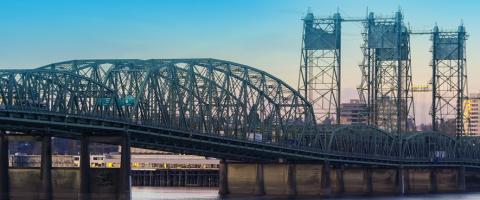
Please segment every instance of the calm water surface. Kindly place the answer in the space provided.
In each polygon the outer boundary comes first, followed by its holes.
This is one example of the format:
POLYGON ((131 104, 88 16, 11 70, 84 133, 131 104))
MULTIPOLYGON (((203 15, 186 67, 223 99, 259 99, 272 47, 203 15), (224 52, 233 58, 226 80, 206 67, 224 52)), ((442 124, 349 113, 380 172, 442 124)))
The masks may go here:
MULTIPOLYGON (((236 197, 222 198, 218 196, 218 190, 209 188, 165 188, 143 187, 135 187, 132 189, 133 193, 133 200, 220 200, 224 199, 229 200, 271 200, 278 199, 280 198, 266 197, 236 197)), ((424 195, 400 197, 376 197, 342 198, 339 199, 343 200, 365 200, 369 199, 376 200, 424 200, 428 199, 443 200, 480 200, 480 193, 468 193, 466 194, 448 194, 428 195, 424 195)), ((320 200, 320 198, 296 198, 296 200, 320 200)))

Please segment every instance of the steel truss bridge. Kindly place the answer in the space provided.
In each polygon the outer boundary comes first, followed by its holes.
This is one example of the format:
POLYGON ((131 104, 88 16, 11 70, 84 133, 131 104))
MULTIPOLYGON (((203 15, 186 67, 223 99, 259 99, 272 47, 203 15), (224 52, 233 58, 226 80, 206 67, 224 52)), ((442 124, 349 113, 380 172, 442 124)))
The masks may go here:
POLYGON ((326 161, 366 165, 393 166, 424 166, 428 165, 480 167, 480 138, 463 136, 453 137, 436 132, 392 134, 373 127, 356 125, 348 126, 317 124, 311 104, 298 92, 281 80, 268 73, 252 67, 232 62, 213 59, 177 59, 127 60, 76 60, 56 63, 30 70, 0 70, 0 130, 13 134, 43 135, 50 134, 56 137, 77 138, 85 134, 104 137, 126 135, 130 137, 132 146, 136 147, 199 155, 243 161, 261 162, 276 162, 280 161, 305 162, 326 161))

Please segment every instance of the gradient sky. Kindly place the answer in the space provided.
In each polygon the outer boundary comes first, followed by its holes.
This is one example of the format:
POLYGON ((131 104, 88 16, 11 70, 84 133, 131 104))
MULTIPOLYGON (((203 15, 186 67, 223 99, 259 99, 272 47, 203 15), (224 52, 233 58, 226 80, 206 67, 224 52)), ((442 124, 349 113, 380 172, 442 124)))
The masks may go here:
MULTIPOLYGON (((178 58, 207 57, 228 60, 257 67, 277 76, 296 87, 297 83, 300 58, 302 23, 301 19, 309 7, 317 16, 327 16, 339 10, 343 17, 365 17, 367 8, 379 15, 390 16, 400 8, 404 12, 405 20, 414 30, 429 30, 437 23, 440 28, 456 30, 459 24, 463 21, 470 36, 467 43, 469 86, 470 92, 478 92, 480 88, 479 68, 480 62, 480 28, 479 21, 480 1, 410 0, 371 0, 367 1, 353 0, 334 1, 316 0, 154 0, 132 1, 108 0, 55 1, 50 0, 0 0, 0 68, 31 68, 65 60, 103 58, 178 58)), ((360 81, 360 73, 358 65, 361 61, 361 23, 343 23, 342 66, 343 101, 357 97, 355 90, 360 81)), ((426 84, 432 75, 429 65, 431 43, 428 36, 412 36, 411 47, 414 84, 426 84)), ((429 120, 428 111, 430 96, 426 94, 416 95, 417 120, 421 122, 429 120)))

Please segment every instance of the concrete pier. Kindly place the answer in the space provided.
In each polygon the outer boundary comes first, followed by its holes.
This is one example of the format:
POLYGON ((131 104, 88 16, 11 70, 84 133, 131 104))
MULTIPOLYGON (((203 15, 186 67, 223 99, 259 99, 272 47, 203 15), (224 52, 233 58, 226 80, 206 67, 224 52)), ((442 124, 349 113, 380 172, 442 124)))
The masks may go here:
POLYGON ((431 189, 431 184, 432 182, 430 181, 431 177, 431 170, 429 169, 425 169, 409 168, 408 167, 406 176, 408 177, 406 183, 408 186, 406 192, 406 193, 411 194, 413 194, 430 193, 431 189))
POLYGON ((42 137, 41 158, 41 191, 39 195, 39 199, 42 200, 51 200, 53 196, 52 193, 53 192, 52 187, 52 155, 51 136, 44 136, 42 137))
POLYGON ((312 165, 300 164, 296 164, 295 170, 296 190, 296 194, 301 194, 312 195, 314 196, 323 194, 323 186, 325 180, 323 180, 324 176, 324 165, 312 165))
POLYGON ((127 133, 123 136, 122 140, 121 149, 121 157, 120 178, 120 186, 118 194, 120 200, 130 200, 131 198, 131 166, 130 137, 129 133, 127 133))
MULTIPOLYGON (((9 168, 10 180, 10 200, 24 200, 39 199, 39 196, 42 191, 42 181, 40 178, 40 172, 39 168, 9 168)), ((90 179, 91 192, 90 196, 92 200, 118 200, 119 172, 119 168, 111 168, 107 169, 103 168, 92 168, 90 179)), ((52 168, 52 180, 54 180, 52 186, 53 190, 52 199, 75 199, 80 191, 80 172, 78 168, 52 168)))
POLYGON ((438 189, 437 191, 437 170, 436 168, 432 168, 430 171, 430 193, 437 193, 438 189))
POLYGON ((223 196, 224 195, 228 195, 229 193, 229 186, 228 181, 229 181, 228 177, 229 177, 228 163, 223 159, 220 161, 219 170, 219 194, 223 196))
POLYGON ((465 172, 465 168, 466 167, 462 166, 460 168, 459 166, 458 173, 458 188, 459 192, 465 192, 466 190, 466 183, 465 172))
POLYGON ((371 179, 371 183, 370 190, 367 186, 367 192, 369 192, 365 195, 379 195, 398 194, 397 175, 397 170, 392 168, 378 168, 372 167, 368 169, 370 170, 371 178, 367 178, 367 182, 371 179))
POLYGON ((345 192, 345 188, 344 177, 345 166, 344 165, 340 165, 335 169, 336 181, 336 193, 341 195, 342 194, 345 192))
POLYGON ((90 160, 89 143, 92 142, 90 136, 81 136, 80 168, 62 167, 53 167, 52 163, 52 139, 50 135, 38 136, 10 135, 0 132, 0 200, 23 200, 38 199, 42 200, 61 199, 69 199, 92 200, 99 199, 106 200, 131 199, 130 168, 130 141, 128 137, 115 137, 123 139, 118 141, 122 147, 122 151, 121 168, 90 168, 90 160), (8 144, 13 141, 41 141, 40 167, 9 167, 8 144))
POLYGON ((364 178, 366 181, 366 192, 369 196, 370 195, 373 193, 373 177, 374 179, 373 173, 373 169, 369 167, 368 167, 365 169, 364 178))
POLYGON ((289 169, 289 164, 265 164, 264 167, 264 177, 265 191, 266 195, 275 195, 288 196, 290 192, 292 192, 290 188, 289 187, 289 182, 292 182, 291 181, 288 176, 289 172, 288 167, 289 169))
POLYGON ((296 196, 297 192, 297 188, 296 171, 296 165, 294 164, 288 164, 287 173, 287 195, 291 197, 294 196, 296 196))
POLYGON ((0 131, 0 200, 8 200, 9 198, 9 185, 8 162, 9 164, 8 149, 9 144, 8 141, 7 136, 4 135, 4 132, 0 131))
POLYGON ((331 180, 331 174, 330 176, 331 170, 331 166, 329 161, 327 161, 323 164, 322 168, 321 179, 321 185, 322 193, 326 195, 325 196, 329 197, 332 195, 331 180))
POLYGON ((343 181, 340 178, 339 181, 342 181, 344 186, 344 189, 343 194, 348 195, 346 196, 353 195, 364 195, 368 194, 367 187, 368 184, 367 179, 367 168, 349 167, 345 167, 343 173, 343 181))
POLYGON ((396 185, 398 193, 398 194, 403 195, 405 195, 407 190, 407 186, 406 184, 408 179, 406 176, 406 171, 403 166, 399 166, 401 167, 397 168, 396 175, 396 181, 397 185, 396 185))
POLYGON ((255 194, 259 196, 265 195, 264 180, 264 165, 261 163, 260 163, 255 166, 257 166, 256 173, 256 187, 255 194))
POLYGON ((232 195, 250 195, 254 194, 261 195, 259 191, 263 188, 263 194, 269 196, 318 196, 327 197, 334 196, 393 195, 413 193, 447 192, 454 192, 463 191, 462 187, 462 168, 440 168, 433 170, 430 168, 410 168, 404 167, 394 168, 370 167, 350 165, 332 165, 328 162, 321 164, 303 164, 281 163, 271 164, 241 163, 233 163, 223 164, 221 176, 226 176, 227 182, 220 187, 220 191, 228 191, 232 195))
POLYGON ((80 187, 79 200, 89 200, 91 191, 90 190, 90 157, 89 144, 89 140, 88 136, 84 135, 81 137, 80 150, 80 187))
MULTIPOLYGON (((219 193, 223 195, 261 195, 288 197, 299 196, 318 196, 325 197, 371 195, 420 194, 431 193, 474 191, 480 191, 480 170, 458 166, 436 167, 402 166, 396 167, 368 166, 325 162, 317 163, 245 163, 221 160, 218 179, 219 193)), ((89 143, 97 139, 93 136, 81 136, 80 168, 52 168, 52 145, 50 136, 34 137, 42 143, 40 168, 8 168, 8 142, 29 138, 22 136, 6 135, 0 131, 0 200, 21 199, 62 199, 76 197, 81 200, 108 199, 114 199, 131 200, 131 171, 130 138, 128 134, 115 139, 122 146, 120 168, 112 169, 90 168, 90 161, 89 143)), ((167 170, 161 181, 149 171, 150 176, 143 176, 142 183, 159 187, 161 182, 166 182, 166 186, 186 186, 190 184, 201 185, 204 179, 197 174, 193 178, 184 171, 182 176, 170 176, 167 170)))
POLYGON ((465 169, 465 181, 466 191, 480 191, 480 169, 465 169))

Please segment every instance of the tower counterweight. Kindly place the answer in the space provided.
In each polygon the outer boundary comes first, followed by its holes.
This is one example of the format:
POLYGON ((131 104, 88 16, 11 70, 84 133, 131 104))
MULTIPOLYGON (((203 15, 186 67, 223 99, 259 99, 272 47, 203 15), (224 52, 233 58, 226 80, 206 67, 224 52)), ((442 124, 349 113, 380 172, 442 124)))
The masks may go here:
POLYGON ((462 24, 457 31, 439 31, 439 27, 435 26, 432 33, 432 41, 433 45, 432 52, 432 71, 433 75, 432 80, 432 126, 435 131, 439 131, 457 135, 457 136, 464 135, 466 131, 465 129, 464 120, 465 109, 464 109, 467 91, 466 61, 466 57, 465 53, 466 49, 465 43, 467 38, 465 28, 462 24))
POLYGON ((403 22, 403 17, 401 12, 397 12, 394 18, 383 18, 375 17, 373 13, 370 13, 364 23, 365 30, 363 34, 364 42, 362 47, 364 59, 360 66, 362 74, 362 81, 358 89, 360 98, 367 106, 368 124, 378 127, 389 132, 398 133, 411 131, 415 129, 412 86, 412 76, 410 52, 410 36, 406 27, 403 22))
POLYGON ((337 13, 331 17, 325 18, 315 18, 312 13, 308 13, 303 20, 304 22, 299 80, 298 86, 300 93, 306 97, 312 105, 314 110, 316 121, 321 124, 340 124, 340 101, 341 53, 341 16, 337 13))

